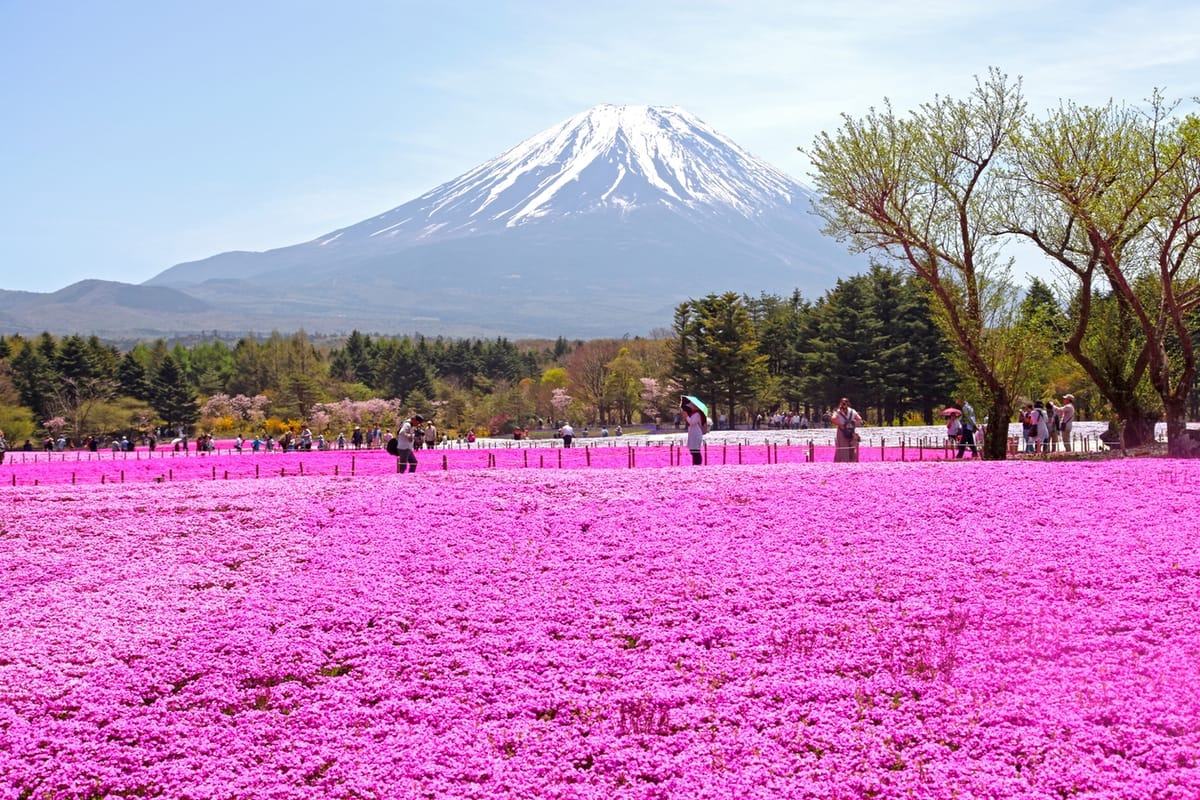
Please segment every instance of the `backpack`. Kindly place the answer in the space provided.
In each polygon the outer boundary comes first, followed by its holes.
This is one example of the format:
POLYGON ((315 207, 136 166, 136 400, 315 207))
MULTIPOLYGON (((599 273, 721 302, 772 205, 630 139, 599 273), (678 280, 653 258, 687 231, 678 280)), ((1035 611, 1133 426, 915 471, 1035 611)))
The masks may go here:
POLYGON ((845 420, 842 427, 845 434, 848 438, 852 438, 855 434, 855 429, 856 427, 853 413, 845 415, 845 420))
POLYGON ((385 446, 386 452, 391 455, 395 456, 399 456, 398 437, 392 437, 387 442, 385 446))

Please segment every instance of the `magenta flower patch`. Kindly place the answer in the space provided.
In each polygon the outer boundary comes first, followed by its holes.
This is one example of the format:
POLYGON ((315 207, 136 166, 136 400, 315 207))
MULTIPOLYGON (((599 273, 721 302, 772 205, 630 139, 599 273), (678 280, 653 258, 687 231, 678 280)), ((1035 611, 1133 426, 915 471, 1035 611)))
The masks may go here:
POLYGON ((415 475, 311 473, 210 475, 255 459, 188 458, 210 471, 168 481, 63 480, 72 464, 47 465, 41 485, 4 486, 0 517, 0 797, 559 798, 1188 798, 1200 796, 1200 543, 1194 509, 1200 506, 1200 464, 1160 460, 1083 463, 790 463, 694 467, 623 463, 627 451, 613 447, 611 469, 564 469, 486 462, 440 471, 435 450, 415 475))

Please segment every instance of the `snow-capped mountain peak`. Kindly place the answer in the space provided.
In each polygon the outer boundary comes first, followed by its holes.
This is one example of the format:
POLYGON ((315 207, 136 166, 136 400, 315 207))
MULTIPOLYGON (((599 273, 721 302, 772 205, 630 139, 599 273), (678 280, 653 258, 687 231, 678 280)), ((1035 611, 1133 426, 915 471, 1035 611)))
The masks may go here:
POLYGON ((384 331, 403 325, 426 332, 492 331, 535 336, 566 334, 581 337, 642 330, 669 322, 677 302, 716 290, 812 295, 864 263, 819 231, 821 219, 810 211, 811 190, 742 148, 679 107, 599 105, 536 134, 463 175, 385 213, 298 244, 259 253, 230 252, 170 268, 146 283, 184 291, 218 309, 242 308, 250 319, 313 319, 307 330, 326 324, 384 331))
POLYGON ((417 238, 465 234, 521 225, 550 217, 609 212, 625 213, 633 209, 659 206, 685 213, 708 211, 752 218, 768 209, 786 207, 808 196, 804 186, 754 156, 682 108, 639 105, 598 105, 523 141, 488 162, 402 206, 318 241, 331 244, 342 239, 417 238))

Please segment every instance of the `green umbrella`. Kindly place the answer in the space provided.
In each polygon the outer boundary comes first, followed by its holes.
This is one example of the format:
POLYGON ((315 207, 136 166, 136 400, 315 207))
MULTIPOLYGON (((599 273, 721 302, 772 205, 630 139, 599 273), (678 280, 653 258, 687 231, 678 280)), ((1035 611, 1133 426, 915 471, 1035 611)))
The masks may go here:
POLYGON ((682 397, 707 417, 709 414, 708 406, 695 396, 690 395, 686 395, 682 397))

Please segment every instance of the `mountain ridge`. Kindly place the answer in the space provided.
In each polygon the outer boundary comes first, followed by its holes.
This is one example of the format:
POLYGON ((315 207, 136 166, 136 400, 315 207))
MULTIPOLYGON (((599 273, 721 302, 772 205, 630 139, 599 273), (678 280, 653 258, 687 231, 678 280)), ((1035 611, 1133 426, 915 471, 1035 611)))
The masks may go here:
MULTIPOLYGON (((642 333, 668 325, 677 302, 716 291, 819 294, 841 277, 867 266, 818 232, 820 220, 809 210, 813 191, 678 107, 600 105, 570 117, 414 199, 362 221, 297 244, 261 252, 231 251, 170 267, 139 286, 181 293, 196 303, 190 312, 180 300, 159 322, 180 332, 208 329, 213 315, 233 314, 251 330, 275 329, 300 321, 305 329, 334 333, 356 329, 390 333, 530 335, 581 338, 642 333)), ((13 307, 0 300, 0 309, 13 316, 13 307)), ((119 308, 115 294, 106 305, 119 308)))

